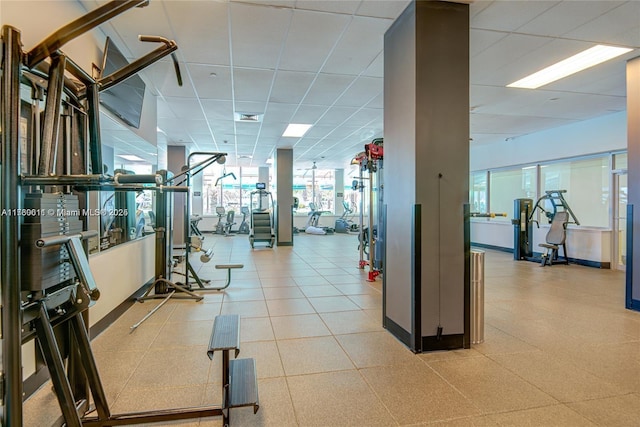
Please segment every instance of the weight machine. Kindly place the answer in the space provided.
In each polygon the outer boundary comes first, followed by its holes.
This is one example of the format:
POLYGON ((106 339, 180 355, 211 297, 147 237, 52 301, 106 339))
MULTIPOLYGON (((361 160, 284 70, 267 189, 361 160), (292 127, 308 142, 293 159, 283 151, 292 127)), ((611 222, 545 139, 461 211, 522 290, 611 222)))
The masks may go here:
MULTIPOLYGON (((224 398, 222 405, 172 409, 124 414, 111 414, 90 346, 87 330, 88 309, 100 296, 90 269, 83 241, 96 236, 96 232, 82 231, 87 227, 86 192, 100 190, 127 192, 150 189, 164 195, 173 191, 187 192, 187 188, 167 185, 168 179, 160 175, 103 175, 99 119, 99 93, 121 82, 168 55, 172 55, 179 85, 181 81, 178 64, 173 52, 178 48, 175 42, 157 36, 140 36, 140 41, 162 43, 160 47, 107 76, 95 80, 60 50, 67 43, 88 31, 134 7, 146 6, 150 0, 121 0, 108 2, 59 29, 29 51, 23 52, 20 31, 10 26, 3 26, 1 31, 0 124, 2 135, 0 158, 0 211, 0 283, 2 287, 2 371, 0 376, 1 422, 3 426, 19 427, 23 425, 23 393, 22 344, 36 339, 52 380, 63 418, 54 422, 71 427, 135 424, 222 415, 225 426, 229 421, 229 410, 234 404, 233 396, 224 398), (31 89, 34 104, 30 105, 21 100, 21 88, 31 89), (41 124, 38 103, 47 94, 41 124)), ((166 246, 171 239, 164 239, 164 215, 156 217, 159 240, 166 246)), ((224 353, 223 382, 226 391, 229 383, 228 351, 224 353)), ((156 262, 166 267, 166 251, 157 251, 156 262)), ((238 402, 235 406, 257 406, 257 392, 252 402, 238 402)), ((210 345, 210 351, 220 349, 210 345)))
POLYGON ((532 260, 538 262, 539 259, 534 258, 533 247, 533 223, 539 228, 539 222, 534 216, 537 210, 543 213, 550 224, 558 212, 566 212, 570 220, 569 223, 581 225, 564 197, 566 190, 549 190, 534 203, 532 198, 514 199, 514 217, 511 222, 514 226, 514 260, 532 260))
POLYGON ((359 253, 360 252, 359 268, 364 269, 368 265, 368 281, 373 281, 382 272, 384 255, 384 235, 385 213, 383 209, 383 159, 384 155, 383 144, 383 138, 376 138, 370 143, 365 145, 365 150, 354 157, 351 163, 359 165, 360 172, 359 179, 353 183, 353 188, 360 191, 359 253), (364 227, 364 179, 369 180, 369 214, 368 227, 364 227), (363 172, 367 172, 368 178, 363 177, 363 172), (367 253, 367 246, 370 251, 367 253))

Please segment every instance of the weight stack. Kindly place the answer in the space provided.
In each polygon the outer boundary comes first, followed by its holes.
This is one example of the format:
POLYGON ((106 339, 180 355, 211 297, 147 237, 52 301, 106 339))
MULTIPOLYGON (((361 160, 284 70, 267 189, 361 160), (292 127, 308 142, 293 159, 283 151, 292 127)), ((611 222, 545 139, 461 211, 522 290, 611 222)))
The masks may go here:
POLYGON ((75 277, 75 272, 69 258, 68 251, 64 245, 59 245, 43 248, 36 247, 35 242, 40 238, 81 233, 82 229, 78 197, 70 194, 30 193, 25 195, 23 214, 23 222, 21 226, 21 255, 22 291, 43 291, 59 284, 67 282, 75 277))

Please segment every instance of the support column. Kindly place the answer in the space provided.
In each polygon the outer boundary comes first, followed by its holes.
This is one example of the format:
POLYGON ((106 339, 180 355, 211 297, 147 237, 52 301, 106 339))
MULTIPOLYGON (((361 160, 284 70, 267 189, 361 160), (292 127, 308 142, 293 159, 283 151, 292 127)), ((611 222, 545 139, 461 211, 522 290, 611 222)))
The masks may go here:
POLYGON ((434 1, 415 1, 410 4, 385 34, 384 45, 384 171, 386 220, 383 298, 383 321, 386 328, 415 352, 460 348, 470 346, 469 311, 469 243, 465 228, 465 206, 468 201, 469 150, 469 4, 434 1))
MULTIPOLYGON (((185 228, 184 225, 185 217, 184 213, 187 194, 183 193, 173 193, 168 196, 173 198, 173 225, 169 225, 173 227, 173 245, 184 245, 186 236, 184 232, 185 228)), ((182 167, 186 165, 187 159, 187 151, 185 146, 167 146, 167 169, 175 175, 181 173, 182 167)), ((180 177, 177 181, 181 181, 180 177)), ((171 184, 175 185, 176 183, 171 184)))
POLYGON ((286 149, 277 149, 274 164, 277 197, 276 218, 276 224, 277 246, 293 246, 293 149, 288 148, 286 149))
POLYGON ((343 199, 344 201, 344 169, 335 169, 334 174, 334 196, 335 216, 341 216, 344 212, 343 199))
POLYGON ((627 66, 627 117, 628 147, 628 202, 627 225, 627 251, 626 280, 626 308, 640 311, 640 56, 628 61, 627 66))

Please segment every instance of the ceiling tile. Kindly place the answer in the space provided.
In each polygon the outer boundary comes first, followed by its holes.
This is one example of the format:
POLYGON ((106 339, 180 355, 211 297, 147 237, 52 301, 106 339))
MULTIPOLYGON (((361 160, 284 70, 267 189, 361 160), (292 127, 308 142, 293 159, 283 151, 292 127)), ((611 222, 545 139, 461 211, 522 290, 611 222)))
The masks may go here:
POLYGON ((309 89, 316 76, 314 73, 285 71, 279 71, 278 70, 269 101, 271 102, 284 103, 300 103, 309 89))
POLYGON ((322 70, 323 72, 349 74, 358 75, 368 68, 383 49, 383 37, 386 30, 392 22, 392 20, 360 17, 354 17, 347 30, 327 61, 322 70), (362 43, 363 40, 367 40, 367 43, 362 43), (353 48, 357 46, 357 50, 353 48))
POLYGON ((177 52, 178 56, 189 62, 194 62, 223 65, 229 65, 230 59, 228 37, 228 4, 223 2, 207 1, 164 1, 163 4, 171 21, 172 28, 175 32, 175 38, 179 48, 177 52))
POLYGON ((350 18, 346 16, 295 10, 293 18, 279 66, 280 70, 291 70, 317 72, 322 66, 341 33, 350 22, 350 18))
MULTIPOLYGON (((193 89, 197 94, 200 99, 215 99, 232 100, 231 72, 230 68, 226 66, 217 66, 201 64, 186 64, 186 70, 188 79, 193 89)), ((183 80, 186 78, 183 75, 183 80)))
POLYGON ((342 95, 336 102, 336 106, 352 106, 357 107, 365 105, 381 93, 383 92, 383 78, 367 77, 359 77, 342 95))
POLYGON ((558 1, 548 1, 541 0, 537 1, 495 1, 474 15, 472 23, 473 28, 480 28, 503 31, 515 31, 552 7, 559 3, 558 1))
POLYGON ((299 9, 328 12, 351 15, 357 10, 361 0, 345 0, 337 1, 315 0, 303 0, 296 2, 296 8, 299 9))
POLYGON ((640 2, 636 1, 628 1, 618 7, 612 9, 598 17, 571 31, 564 34, 565 37, 574 38, 585 40, 595 43, 602 43, 617 44, 640 47, 640 32, 637 25, 640 21, 640 2))
POLYGON ((380 0, 376 1, 363 1, 355 14, 362 16, 396 19, 411 2, 408 0, 380 0))
POLYGON ((282 44, 285 39, 293 11, 289 9, 265 7, 251 4, 231 3, 230 8, 232 58, 234 66, 276 69, 280 55, 282 44), (259 42, 259 49, 255 48, 259 42))
POLYGON ((337 98, 341 95, 354 80, 355 76, 320 73, 318 77, 304 100, 306 104, 325 105, 329 106, 333 104, 337 98))
POLYGON ((233 74, 234 96, 236 101, 266 101, 268 100, 274 73, 272 70, 250 69, 235 67, 233 74))

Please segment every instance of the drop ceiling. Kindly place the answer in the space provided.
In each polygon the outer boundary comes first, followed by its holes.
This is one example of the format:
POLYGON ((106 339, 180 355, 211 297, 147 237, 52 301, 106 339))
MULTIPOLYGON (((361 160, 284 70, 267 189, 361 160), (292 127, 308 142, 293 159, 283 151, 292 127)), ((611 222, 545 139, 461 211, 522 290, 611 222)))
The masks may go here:
MULTIPOLYGON (((278 147, 292 147, 298 167, 307 167, 315 160, 319 167, 343 167, 371 138, 383 136, 383 35, 409 2, 405 0, 313 1, 309 0, 151 1, 148 7, 131 10, 100 27, 132 59, 149 52, 150 46, 137 40, 139 34, 159 35, 176 40, 185 85, 178 87, 170 62, 164 60, 143 72, 143 77, 158 101, 158 125, 167 144, 188 146, 190 150, 228 152, 230 165, 262 166, 278 147), (281 138, 288 123, 307 123, 315 125, 303 138, 281 138), (263 115, 260 122, 234 122, 234 113, 263 115)), ((605 1, 476 1, 471 4, 470 61, 471 144, 487 144, 626 110, 625 66, 628 59, 640 55, 640 1, 605 1), (537 90, 505 88, 511 82, 596 44, 609 44, 633 48, 633 52, 537 90)), ((105 1, 80 0, 89 11, 105 1)))

